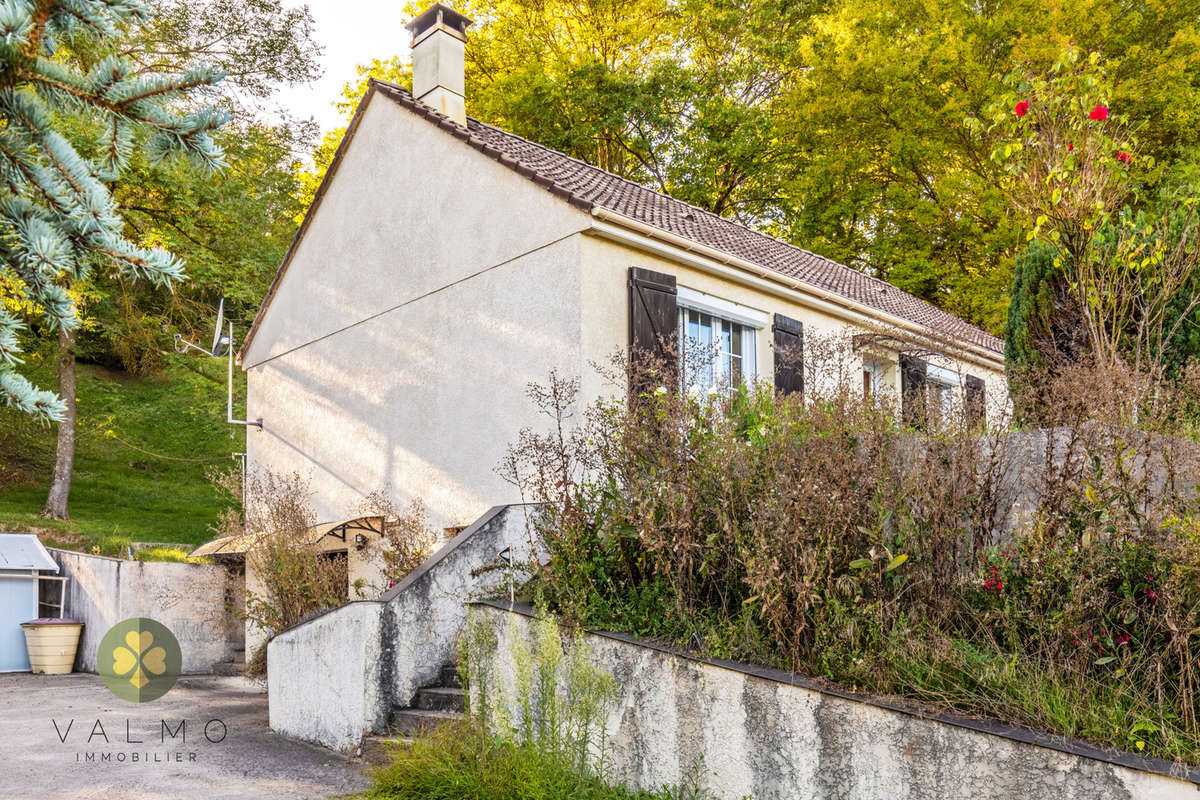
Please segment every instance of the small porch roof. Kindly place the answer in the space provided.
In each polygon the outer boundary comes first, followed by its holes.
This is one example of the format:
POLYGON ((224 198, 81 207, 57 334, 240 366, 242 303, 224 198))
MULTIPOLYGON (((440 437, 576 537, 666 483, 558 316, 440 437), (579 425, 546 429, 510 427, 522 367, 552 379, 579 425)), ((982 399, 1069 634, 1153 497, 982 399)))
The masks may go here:
MULTIPOLYGON (((386 526, 386 519, 381 516, 365 516, 343 521, 321 523, 308 528, 298 540, 298 544, 315 544, 328 536, 346 542, 348 537, 358 533, 372 533, 382 536, 386 526)), ((264 534, 254 533, 235 536, 219 537, 200 546, 190 553, 188 557, 242 556, 255 545, 264 534)))

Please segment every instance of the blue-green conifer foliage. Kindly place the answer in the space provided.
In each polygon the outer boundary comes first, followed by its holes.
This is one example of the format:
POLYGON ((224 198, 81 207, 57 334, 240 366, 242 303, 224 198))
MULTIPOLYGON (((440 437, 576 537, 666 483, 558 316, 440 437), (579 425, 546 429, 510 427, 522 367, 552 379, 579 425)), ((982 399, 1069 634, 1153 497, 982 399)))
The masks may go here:
POLYGON ((121 218, 108 187, 127 164, 137 140, 152 160, 183 153, 208 172, 223 168, 222 152, 209 135, 228 120, 229 113, 196 100, 224 75, 217 67, 199 66, 182 73, 141 72, 128 60, 113 54, 84 60, 78 53, 116 53, 129 28, 145 19, 146 8, 137 0, 0 0, 0 300, 0 401, 44 420, 58 420, 65 406, 54 392, 37 388, 18 371, 23 361, 19 337, 28 317, 36 316, 52 331, 76 327, 80 321, 68 287, 95 269, 114 269, 129 277, 168 287, 185 278, 182 262, 164 250, 139 246, 124 236, 121 218), (66 132, 95 131, 97 141, 69 140, 66 132))

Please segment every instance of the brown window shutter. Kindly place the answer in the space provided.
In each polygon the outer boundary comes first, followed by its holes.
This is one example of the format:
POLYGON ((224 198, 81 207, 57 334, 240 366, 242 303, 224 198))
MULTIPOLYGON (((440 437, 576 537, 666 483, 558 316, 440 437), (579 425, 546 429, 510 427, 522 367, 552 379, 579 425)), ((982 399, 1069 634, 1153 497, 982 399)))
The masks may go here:
POLYGON ((967 375, 965 379, 965 393, 964 400, 967 423, 973 427, 985 424, 986 420, 986 406, 985 381, 977 376, 967 375))
POLYGON ((781 394, 804 393, 803 326, 801 322, 779 314, 775 314, 772 327, 774 346, 774 383, 776 392, 781 394))
POLYGON ((678 323, 676 278, 672 275, 633 267, 629 271, 630 302, 629 307, 629 337, 632 389, 637 394, 654 388, 650 384, 664 385, 673 391, 677 389, 678 375, 678 323), (646 363, 669 373, 657 376, 645 370, 646 363))
POLYGON ((906 423, 920 427, 926 410, 927 361, 910 356, 900 355, 902 411, 903 418, 906 423))

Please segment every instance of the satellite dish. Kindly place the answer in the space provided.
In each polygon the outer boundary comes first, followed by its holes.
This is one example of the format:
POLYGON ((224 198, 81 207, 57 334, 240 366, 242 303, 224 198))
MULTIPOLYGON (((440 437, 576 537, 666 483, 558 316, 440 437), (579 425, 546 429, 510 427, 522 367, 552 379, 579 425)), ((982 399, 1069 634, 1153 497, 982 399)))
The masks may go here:
POLYGON ((224 316, 224 297, 219 302, 211 348, 206 349, 185 339, 178 332, 174 336, 175 349, 182 354, 193 348, 215 359, 228 354, 227 367, 227 423, 244 425, 262 430, 262 419, 254 421, 235 419, 233 415, 233 379, 234 359, 232 349, 232 323, 226 323, 224 316))
POLYGON ((229 338, 224 332, 224 298, 220 299, 210 354, 214 357, 219 357, 224 354, 225 350, 229 345, 229 338))

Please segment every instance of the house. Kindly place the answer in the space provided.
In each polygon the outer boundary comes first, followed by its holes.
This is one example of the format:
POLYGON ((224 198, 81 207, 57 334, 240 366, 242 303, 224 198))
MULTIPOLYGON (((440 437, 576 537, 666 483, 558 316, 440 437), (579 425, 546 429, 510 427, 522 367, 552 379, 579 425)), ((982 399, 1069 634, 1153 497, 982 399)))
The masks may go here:
POLYGON ((1002 340, 881 280, 641 186, 467 116, 463 74, 467 18, 439 2, 412 21, 414 91, 373 79, 238 355, 248 379, 248 418, 263 421, 247 434, 248 468, 308 475, 320 519, 349 519, 365 494, 383 488, 400 501, 420 496, 437 525, 450 529, 469 523, 489 506, 521 499, 494 471, 521 427, 543 425, 527 396, 528 384, 545 380, 550 370, 579 378, 585 400, 610 390, 590 366, 631 345, 653 348, 675 332, 722 346, 700 383, 720 377, 773 380, 780 391, 803 391, 804 383, 821 377, 812 363, 797 371, 780 353, 803 351, 805 341, 845 331, 855 333, 864 391, 891 391, 940 403, 963 402, 983 413, 1005 403, 1002 340))

